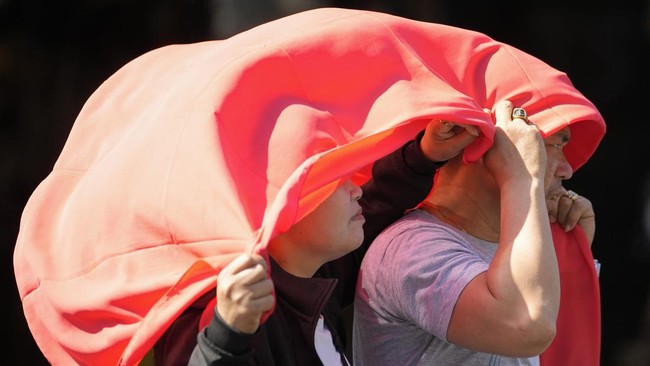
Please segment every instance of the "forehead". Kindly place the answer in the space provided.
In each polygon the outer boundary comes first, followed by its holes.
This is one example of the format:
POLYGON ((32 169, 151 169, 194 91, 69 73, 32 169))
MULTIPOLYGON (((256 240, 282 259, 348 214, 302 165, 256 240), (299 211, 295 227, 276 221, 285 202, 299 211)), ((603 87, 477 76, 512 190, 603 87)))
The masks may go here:
POLYGON ((567 126, 552 134, 545 137, 545 140, 549 140, 551 139, 556 140, 569 141, 569 140, 571 136, 571 131, 569 126, 567 126))

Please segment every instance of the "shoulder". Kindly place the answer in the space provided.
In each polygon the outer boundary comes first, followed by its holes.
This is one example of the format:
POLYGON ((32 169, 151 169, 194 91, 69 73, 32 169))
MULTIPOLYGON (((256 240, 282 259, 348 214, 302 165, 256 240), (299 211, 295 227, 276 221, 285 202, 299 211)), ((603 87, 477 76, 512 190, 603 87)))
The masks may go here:
POLYGON ((410 211, 384 230, 377 238, 373 244, 378 243, 386 243, 386 245, 418 245, 424 245, 431 240, 440 241, 444 241, 449 240, 455 242, 466 242, 465 238, 456 230, 432 215, 422 210, 416 209, 410 211))
POLYGON ((391 268, 416 266, 424 253, 432 259, 428 263, 435 262, 439 258, 443 259, 448 257, 448 254, 463 251, 469 246, 467 240, 459 232, 428 213, 417 209, 409 212, 384 230, 371 244, 363 260, 365 266, 372 266, 383 265, 386 261, 391 268))

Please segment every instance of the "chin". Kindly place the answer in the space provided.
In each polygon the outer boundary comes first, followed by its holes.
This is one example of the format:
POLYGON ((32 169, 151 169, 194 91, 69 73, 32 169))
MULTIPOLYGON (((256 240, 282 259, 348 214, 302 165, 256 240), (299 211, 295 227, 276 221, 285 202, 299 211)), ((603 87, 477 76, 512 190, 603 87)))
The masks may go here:
POLYGON ((564 190, 560 188, 558 189, 550 189, 550 190, 546 192, 545 196, 546 200, 551 200, 555 199, 560 196, 564 195, 564 190))
POLYGON ((361 234, 360 239, 352 239, 350 236, 346 241, 339 242, 340 246, 336 250, 337 253, 332 253, 333 257, 329 259, 330 261, 338 259, 345 256, 345 255, 349 254, 357 249, 362 245, 363 241, 363 235, 361 234))
POLYGON ((352 250, 359 248, 363 243, 364 238, 363 231, 360 234, 360 235, 355 236, 355 238, 351 243, 350 247, 354 248, 352 250))

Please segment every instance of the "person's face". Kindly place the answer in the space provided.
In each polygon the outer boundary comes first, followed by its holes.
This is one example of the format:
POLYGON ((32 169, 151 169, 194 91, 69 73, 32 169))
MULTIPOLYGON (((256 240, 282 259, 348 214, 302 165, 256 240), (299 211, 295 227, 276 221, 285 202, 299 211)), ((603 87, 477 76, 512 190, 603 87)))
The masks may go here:
POLYGON ((360 246, 364 238, 363 225, 365 221, 359 201, 362 193, 361 188, 348 179, 343 183, 323 202, 313 211, 293 226, 286 234, 291 237, 292 241, 311 250, 315 257, 323 258, 324 262, 336 259, 352 251, 360 246))
POLYGON ((568 126, 551 135, 544 139, 546 147, 547 159, 547 165, 545 179, 545 190, 547 200, 555 199, 556 197, 564 195, 565 191, 562 185, 563 180, 570 179, 573 174, 573 170, 566 158, 563 151, 571 136, 571 132, 568 126))

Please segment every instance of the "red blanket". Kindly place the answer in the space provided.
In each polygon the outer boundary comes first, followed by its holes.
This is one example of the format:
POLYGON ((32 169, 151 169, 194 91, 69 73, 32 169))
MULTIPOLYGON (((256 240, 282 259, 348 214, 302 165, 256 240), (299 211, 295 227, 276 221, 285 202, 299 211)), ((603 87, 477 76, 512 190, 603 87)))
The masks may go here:
POLYGON ((338 9, 318 9, 271 22, 225 40, 164 47, 145 54, 124 66, 102 84, 85 104, 52 171, 36 189, 25 208, 14 254, 15 274, 27 321, 39 347, 53 364, 136 365, 178 314, 204 293, 214 290, 217 272, 238 253, 249 250, 264 253, 269 239, 284 231, 320 203, 342 178, 353 176, 361 183, 369 177, 371 163, 415 136, 434 117, 479 126, 483 135, 465 150, 465 159, 474 161, 491 146, 494 127, 491 115, 482 110, 505 98, 524 108, 545 135, 571 124, 573 136, 565 151, 575 170, 590 158, 605 133, 605 123, 595 106, 575 89, 565 74, 526 53, 475 32, 442 25, 425 23, 374 12, 338 9))

